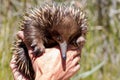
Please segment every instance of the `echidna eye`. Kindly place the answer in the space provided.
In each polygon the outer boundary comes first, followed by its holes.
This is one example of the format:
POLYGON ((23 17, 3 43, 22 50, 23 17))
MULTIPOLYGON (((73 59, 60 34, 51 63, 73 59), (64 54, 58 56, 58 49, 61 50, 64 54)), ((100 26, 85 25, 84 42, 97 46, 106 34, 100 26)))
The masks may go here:
POLYGON ((62 41, 62 37, 61 36, 58 32, 59 31, 54 30, 53 29, 52 34, 53 39, 59 42, 62 41))

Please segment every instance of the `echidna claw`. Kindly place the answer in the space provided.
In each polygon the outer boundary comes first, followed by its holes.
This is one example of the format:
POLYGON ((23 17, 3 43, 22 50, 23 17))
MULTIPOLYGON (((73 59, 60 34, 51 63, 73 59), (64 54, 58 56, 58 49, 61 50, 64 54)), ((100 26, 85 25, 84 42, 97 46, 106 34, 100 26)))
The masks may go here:
POLYGON ((35 47, 37 44, 36 43, 32 43, 31 46, 31 48, 35 48, 35 47))
POLYGON ((33 49, 33 53, 35 57, 36 55, 36 57, 40 55, 45 52, 45 50, 44 46, 36 45, 33 49))
POLYGON ((41 53, 38 47, 35 47, 33 51, 34 55, 37 56, 39 56, 37 55, 41 53))

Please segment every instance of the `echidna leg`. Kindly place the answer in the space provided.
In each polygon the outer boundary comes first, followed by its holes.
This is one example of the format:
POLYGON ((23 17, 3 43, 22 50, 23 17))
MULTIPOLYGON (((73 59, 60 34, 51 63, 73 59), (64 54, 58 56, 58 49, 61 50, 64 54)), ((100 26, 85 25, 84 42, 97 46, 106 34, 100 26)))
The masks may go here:
POLYGON ((31 21, 27 20, 29 21, 26 21, 25 26, 24 24, 25 28, 24 31, 25 41, 27 45, 33 49, 33 52, 34 56, 37 56, 44 52, 45 48, 43 44, 44 44, 43 41, 43 36, 45 35, 42 35, 42 30, 39 30, 39 26, 40 27, 37 22, 33 20, 31 21))

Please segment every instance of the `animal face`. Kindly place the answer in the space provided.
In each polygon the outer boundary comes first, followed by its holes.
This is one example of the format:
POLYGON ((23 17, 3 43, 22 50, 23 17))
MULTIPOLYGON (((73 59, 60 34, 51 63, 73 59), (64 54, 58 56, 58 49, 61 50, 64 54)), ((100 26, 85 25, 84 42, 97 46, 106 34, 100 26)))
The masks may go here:
POLYGON ((71 36, 75 34, 76 32, 77 34, 77 32, 79 29, 78 30, 79 26, 78 28, 77 24, 73 18, 69 16, 66 16, 66 17, 62 19, 60 23, 59 23, 55 26, 53 28, 52 35, 53 39, 59 43, 61 43, 65 41, 67 42, 68 45, 68 42, 71 36))
POLYGON ((67 46, 69 42, 69 40, 73 34, 74 36, 75 32, 76 34, 77 32, 79 29, 78 30, 79 26, 78 28, 77 24, 72 17, 68 16, 67 16, 63 18, 57 25, 53 26, 52 35, 53 39, 57 42, 58 42, 61 49, 63 59, 66 59, 66 56, 67 46))

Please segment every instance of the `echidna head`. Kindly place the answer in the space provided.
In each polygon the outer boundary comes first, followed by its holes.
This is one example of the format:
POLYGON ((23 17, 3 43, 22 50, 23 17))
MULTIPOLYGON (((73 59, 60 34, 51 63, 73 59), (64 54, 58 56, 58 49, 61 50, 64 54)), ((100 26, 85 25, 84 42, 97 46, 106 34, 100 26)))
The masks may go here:
POLYGON ((74 19, 70 16, 67 16, 63 18, 58 24, 53 27, 52 34, 53 39, 59 44, 61 51, 63 59, 66 59, 66 56, 67 46, 69 43, 69 41, 70 37, 78 31, 78 27, 77 24, 74 19))

